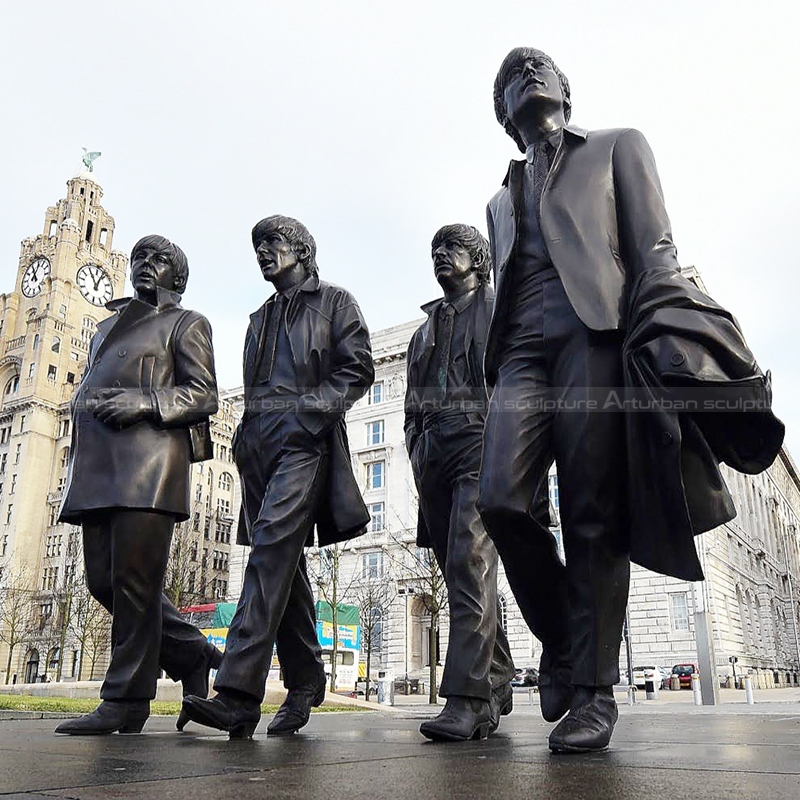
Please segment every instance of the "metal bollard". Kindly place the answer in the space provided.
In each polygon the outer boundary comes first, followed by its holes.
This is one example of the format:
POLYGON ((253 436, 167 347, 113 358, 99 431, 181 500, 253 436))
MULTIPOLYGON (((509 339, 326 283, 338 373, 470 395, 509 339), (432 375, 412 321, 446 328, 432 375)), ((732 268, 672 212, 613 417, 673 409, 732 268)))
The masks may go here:
POLYGON ((627 701, 628 705, 636 705, 636 693, 637 689, 635 685, 632 684, 627 686, 627 701))
POLYGON ((645 684, 646 700, 658 700, 658 680, 660 680, 660 675, 658 679, 655 670, 645 670, 645 684))
POLYGON ((693 699, 694 705, 700 706, 703 705, 702 694, 699 673, 692 673, 691 678, 691 686, 693 694, 693 699))
POLYGON ((746 703, 751 705, 755 703, 751 676, 747 674, 743 676, 743 685, 745 692, 745 699, 746 703))
POLYGON ((679 675, 672 675, 670 679, 670 689, 679 691, 681 688, 679 675))

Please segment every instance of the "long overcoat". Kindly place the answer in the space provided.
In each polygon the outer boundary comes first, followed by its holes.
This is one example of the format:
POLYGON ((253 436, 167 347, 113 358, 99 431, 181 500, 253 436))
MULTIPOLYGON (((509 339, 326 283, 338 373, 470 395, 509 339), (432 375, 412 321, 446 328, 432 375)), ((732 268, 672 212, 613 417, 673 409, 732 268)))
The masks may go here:
POLYGON ((735 518, 736 510, 718 465, 722 463, 748 475, 764 471, 775 460, 784 439, 784 424, 771 413, 771 377, 760 370, 734 317, 678 272, 664 267, 642 272, 630 289, 629 327, 623 347, 626 437, 631 559, 638 565, 685 580, 700 580, 703 576, 693 537, 735 518))
POLYGON ((73 424, 68 474, 59 520, 78 524, 86 512, 110 508, 150 510, 171 514, 179 521, 188 518, 190 511, 190 462, 210 457, 209 417, 217 411, 218 403, 210 324, 200 313, 181 308, 179 294, 159 288, 157 307, 131 297, 113 301, 106 306, 115 314, 100 322, 90 344, 87 368, 72 400, 73 424), (93 405, 101 390, 111 388, 135 389, 152 396, 155 416, 120 430, 106 425, 93 415, 93 405))
MULTIPOLYGON (((314 437, 328 437, 330 461, 326 486, 315 522, 318 540, 321 546, 348 539, 363 533, 370 517, 353 473, 344 417, 351 405, 364 395, 374 380, 374 370, 368 329, 354 297, 343 288, 322 281, 312 274, 292 296, 286 308, 285 324, 299 393, 298 420, 314 437)), ((245 413, 254 406, 254 386, 258 352, 263 342, 267 320, 266 301, 251 317, 245 340, 243 362, 245 413)), ((250 544, 250 524, 242 504, 236 541, 241 544, 250 544)), ((241 426, 234 437, 234 451, 241 432, 241 426)), ((307 544, 313 545, 313 529, 307 544)))

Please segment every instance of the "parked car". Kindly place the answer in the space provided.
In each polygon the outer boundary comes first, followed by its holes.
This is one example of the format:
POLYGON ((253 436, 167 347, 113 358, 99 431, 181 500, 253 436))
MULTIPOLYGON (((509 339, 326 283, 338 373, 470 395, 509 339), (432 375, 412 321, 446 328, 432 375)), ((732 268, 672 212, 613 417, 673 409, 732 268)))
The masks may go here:
POLYGON ((681 689, 686 688, 691 688, 691 677, 693 673, 698 673, 699 670, 696 664, 690 663, 675 664, 672 669, 672 675, 678 675, 681 689))
POLYGON ((518 668, 515 676, 510 682, 512 687, 531 687, 538 686, 538 681, 539 675, 538 670, 532 667, 522 669, 518 668))
POLYGON ((656 672, 656 678, 659 688, 664 689, 669 688, 669 680, 670 674, 668 670, 659 666, 639 666, 633 668, 633 682, 636 687, 640 689, 645 689, 646 673, 653 670, 656 672))

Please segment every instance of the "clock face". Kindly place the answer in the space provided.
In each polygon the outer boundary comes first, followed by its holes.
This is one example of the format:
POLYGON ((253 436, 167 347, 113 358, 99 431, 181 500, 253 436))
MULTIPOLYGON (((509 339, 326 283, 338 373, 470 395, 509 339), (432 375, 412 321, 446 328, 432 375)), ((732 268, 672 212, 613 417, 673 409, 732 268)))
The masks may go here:
POLYGON ((78 270, 76 278, 79 289, 84 298, 94 305, 103 306, 113 298, 113 289, 110 277, 100 266, 88 264, 83 266, 78 270))
POLYGON ((21 287, 23 295, 27 297, 34 297, 40 293, 45 279, 50 275, 51 267, 49 260, 46 257, 40 256, 34 259, 28 266, 23 275, 21 287))

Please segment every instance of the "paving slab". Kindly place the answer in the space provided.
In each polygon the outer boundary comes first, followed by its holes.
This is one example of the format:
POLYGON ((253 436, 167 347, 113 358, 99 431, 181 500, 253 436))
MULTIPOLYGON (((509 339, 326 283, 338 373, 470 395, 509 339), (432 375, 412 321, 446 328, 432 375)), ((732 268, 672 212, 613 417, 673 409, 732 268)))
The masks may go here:
POLYGON ((291 737, 266 737, 264 719, 253 741, 229 741, 226 736, 191 723, 182 734, 174 730, 174 718, 152 717, 141 735, 94 737, 53 736, 54 720, 36 718, 0 721, 0 797, 30 800, 106 800, 113 797, 134 800, 244 800, 268 798, 302 800, 423 798, 427 800, 460 800, 464 798, 642 800, 676 800, 699 797, 795 800, 800 796, 800 704, 774 705, 767 711, 687 707, 682 715, 670 707, 623 706, 611 750, 587 756, 553 756, 547 749, 546 738, 552 726, 540 719, 537 708, 518 701, 517 707, 488 741, 454 744, 433 744, 418 734, 419 721, 439 709, 422 707, 388 714, 380 712, 315 713, 304 731, 291 737))

